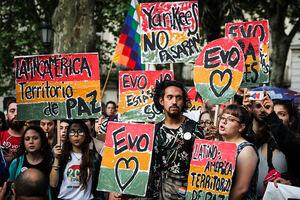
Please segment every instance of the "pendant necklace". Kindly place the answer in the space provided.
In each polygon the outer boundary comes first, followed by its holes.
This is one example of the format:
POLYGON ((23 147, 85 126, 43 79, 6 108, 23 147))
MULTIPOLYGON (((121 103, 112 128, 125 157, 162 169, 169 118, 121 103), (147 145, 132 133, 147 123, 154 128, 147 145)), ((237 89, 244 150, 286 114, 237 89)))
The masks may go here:
POLYGON ((81 160, 81 157, 78 158, 76 155, 76 153, 72 152, 76 159, 79 161, 81 160))

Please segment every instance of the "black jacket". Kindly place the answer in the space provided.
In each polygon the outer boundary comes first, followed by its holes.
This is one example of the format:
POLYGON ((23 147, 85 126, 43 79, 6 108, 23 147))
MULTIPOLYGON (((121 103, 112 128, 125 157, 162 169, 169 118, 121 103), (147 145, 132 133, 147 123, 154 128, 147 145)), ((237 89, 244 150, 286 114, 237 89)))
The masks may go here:
POLYGON ((266 118, 266 122, 271 131, 272 135, 274 138, 276 142, 279 147, 280 151, 282 151, 286 157, 287 161, 288 169, 288 175, 292 185, 300 187, 300 172, 298 164, 298 162, 300 159, 300 139, 295 136, 288 128, 284 126, 281 119, 280 120, 274 111, 273 113, 272 113, 266 118))

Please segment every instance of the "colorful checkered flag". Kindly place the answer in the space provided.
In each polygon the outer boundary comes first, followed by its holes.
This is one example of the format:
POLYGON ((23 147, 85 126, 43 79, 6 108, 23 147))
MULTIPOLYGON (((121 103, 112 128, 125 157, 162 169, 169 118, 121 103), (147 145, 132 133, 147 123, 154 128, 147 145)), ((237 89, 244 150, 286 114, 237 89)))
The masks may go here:
POLYGON ((113 62, 116 63, 123 65, 133 70, 145 70, 145 65, 141 63, 141 30, 139 22, 140 11, 140 7, 138 1, 136 0, 132 0, 131 3, 129 10, 127 14, 126 18, 115 52, 113 59, 113 62))

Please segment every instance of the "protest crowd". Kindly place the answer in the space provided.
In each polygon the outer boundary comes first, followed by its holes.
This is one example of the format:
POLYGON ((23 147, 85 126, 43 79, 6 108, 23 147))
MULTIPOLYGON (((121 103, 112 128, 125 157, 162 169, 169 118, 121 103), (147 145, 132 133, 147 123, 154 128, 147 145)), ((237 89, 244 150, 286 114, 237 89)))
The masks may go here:
POLYGON ((294 101, 294 97, 287 99, 271 95, 264 86, 269 80, 269 29, 268 20, 238 23, 229 23, 225 25, 225 37, 210 42, 202 49, 198 24, 198 5, 195 1, 180 2, 167 2, 162 9, 159 3, 141 3, 140 19, 136 9, 140 8, 136 0, 132 1, 113 61, 129 68, 133 71, 120 71, 117 103, 109 99, 103 103, 106 82, 100 93, 100 75, 98 53, 78 53, 32 56, 15 56, 16 97, 5 97, 3 103, 4 109, 0 113, 0 200, 87 200, 91 199, 104 200, 244 200, 273 199, 268 196, 277 189, 300 192, 300 171, 298 166, 300 145, 299 126, 300 106, 294 101), (171 64, 176 63, 195 62, 194 71, 194 87, 188 91, 184 83, 177 81, 174 76, 174 69, 166 70, 153 70, 145 69, 145 64, 171 64), (142 22, 141 33, 136 31, 142 22))
MULTIPOLYGON (((99 119, 72 120, 46 120, 22 122, 17 119, 17 110, 15 98, 8 98, 5 114, 1 111, 1 130, 0 134, 2 167, 6 164, 6 168, 1 169, 1 198, 6 199, 5 195, 29 197, 36 194, 41 199, 184 199, 184 195, 179 192, 180 188, 186 188, 194 139, 203 139, 233 143, 237 144, 237 150, 236 169, 233 176, 229 199, 258 199, 262 198, 267 182, 272 181, 275 185, 279 183, 296 186, 300 186, 300 176, 296 163, 298 159, 296 152, 299 146, 300 140, 295 134, 295 126, 298 122, 297 112, 291 102, 279 100, 271 100, 266 91, 264 98, 258 101, 249 100, 249 94, 245 93, 242 101, 231 103, 226 103, 219 113, 217 126, 213 119, 214 105, 203 105, 200 116, 197 122, 186 117, 188 99, 186 91, 182 84, 176 81, 164 81, 157 85, 154 91, 154 103, 157 109, 164 113, 165 119, 155 125, 154 151, 152 161, 151 173, 146 197, 144 198, 110 192, 96 191, 98 180, 107 126, 110 121, 117 121, 117 103, 109 101, 102 108, 102 115, 99 119), (17 191, 18 180, 27 173, 29 169, 35 169, 41 178, 42 185, 47 185, 47 192, 42 192, 38 186, 30 182, 26 185, 32 189, 17 191), (9 182, 14 182, 15 187, 7 195, 5 192, 6 188, 11 186, 9 182), (69 178, 78 185, 69 190, 69 178), (60 142, 58 143, 56 130, 60 131, 60 142), (57 130, 58 121, 60 126, 57 130)), ((241 98, 237 94, 235 98, 241 98)))

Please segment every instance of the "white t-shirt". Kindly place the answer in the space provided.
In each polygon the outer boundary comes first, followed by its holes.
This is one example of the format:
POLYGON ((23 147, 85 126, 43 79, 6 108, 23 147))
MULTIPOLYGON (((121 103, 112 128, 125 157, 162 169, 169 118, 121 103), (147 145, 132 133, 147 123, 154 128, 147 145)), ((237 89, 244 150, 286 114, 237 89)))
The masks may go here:
POLYGON ((93 199, 93 196, 91 192, 92 184, 92 178, 89 179, 87 188, 84 190, 80 190, 80 181, 79 177, 80 171, 80 166, 82 154, 80 153, 76 153, 72 152, 71 155, 71 160, 68 162, 64 171, 64 175, 60 190, 58 197, 59 198, 65 199, 80 200, 84 199, 88 200, 89 199, 93 199))

